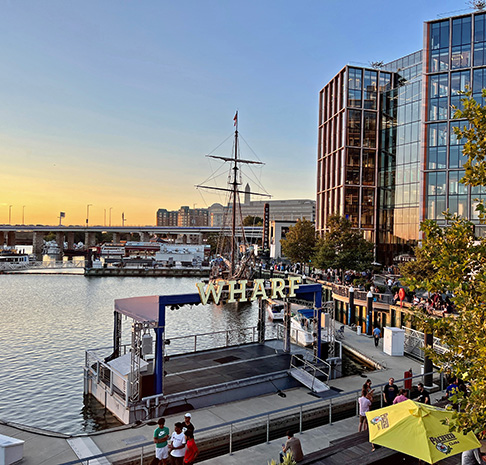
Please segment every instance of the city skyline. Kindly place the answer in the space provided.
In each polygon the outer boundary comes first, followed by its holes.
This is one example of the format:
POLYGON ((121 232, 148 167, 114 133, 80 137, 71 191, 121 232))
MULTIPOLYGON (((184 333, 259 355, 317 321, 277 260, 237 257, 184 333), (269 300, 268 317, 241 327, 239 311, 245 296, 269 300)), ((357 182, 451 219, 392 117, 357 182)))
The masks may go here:
MULTIPOLYGON (((0 52, 2 71, 0 79, 2 168, 0 180, 0 223, 58 224, 61 210, 66 214, 62 224, 85 224, 89 204, 89 223, 121 225, 123 212, 126 224, 154 224, 158 208, 177 209, 182 205, 204 209, 223 198, 194 188, 208 177, 212 169, 204 156, 232 135, 234 112, 238 110, 243 152, 254 159, 253 151, 266 164, 258 178, 274 199, 315 199, 319 90, 351 59, 386 62, 421 49, 423 22, 445 15, 470 11, 465 2, 409 2, 405 11, 382 1, 340 3, 311 1, 298 4, 285 1, 247 2, 243 5, 219 1, 171 3, 147 1, 143 3, 83 2, 82 7, 59 1, 39 4, 32 1, 4 3, 1 20, 0 37, 5 45, 0 52), (348 30, 363 30, 358 44, 348 30)), ((231 140, 216 152, 222 155, 231 154, 231 140)))

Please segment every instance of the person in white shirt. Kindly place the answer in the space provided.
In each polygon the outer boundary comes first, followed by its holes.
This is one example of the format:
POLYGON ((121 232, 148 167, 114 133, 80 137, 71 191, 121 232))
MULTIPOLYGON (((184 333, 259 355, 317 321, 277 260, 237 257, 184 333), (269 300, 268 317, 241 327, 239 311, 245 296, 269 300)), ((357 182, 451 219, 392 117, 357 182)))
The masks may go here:
POLYGON ((370 411, 372 403, 370 399, 370 395, 368 392, 367 388, 363 387, 362 389, 361 396, 358 400, 359 406, 359 432, 367 430, 368 426, 366 416, 366 412, 370 411))
POLYGON ((183 463, 186 447, 186 441, 185 436, 183 432, 183 423, 177 422, 174 427, 175 431, 171 434, 171 444, 169 445, 171 460, 174 465, 183 465, 183 463))

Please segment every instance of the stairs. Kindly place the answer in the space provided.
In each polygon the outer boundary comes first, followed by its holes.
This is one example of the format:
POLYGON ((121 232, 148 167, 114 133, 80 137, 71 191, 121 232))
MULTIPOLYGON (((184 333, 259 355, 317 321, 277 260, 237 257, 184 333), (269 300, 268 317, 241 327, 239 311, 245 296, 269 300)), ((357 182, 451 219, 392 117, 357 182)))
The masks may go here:
POLYGON ((300 368, 292 367, 289 371, 289 375, 291 376, 305 386, 312 390, 312 391, 317 393, 326 391, 330 389, 330 387, 315 377, 310 373, 305 370, 300 368))

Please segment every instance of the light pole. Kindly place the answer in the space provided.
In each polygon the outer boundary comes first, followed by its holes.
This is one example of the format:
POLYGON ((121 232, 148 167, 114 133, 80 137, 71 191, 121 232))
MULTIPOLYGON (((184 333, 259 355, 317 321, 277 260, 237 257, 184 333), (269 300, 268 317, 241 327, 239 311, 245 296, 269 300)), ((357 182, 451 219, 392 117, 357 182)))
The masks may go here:
POLYGON ((111 228, 111 212, 113 207, 110 207, 109 210, 109 225, 111 228))
POLYGON ((125 215, 123 211, 122 216, 122 227, 124 227, 124 225, 126 218, 125 220, 125 215))
POLYGON ((104 210, 104 226, 106 226, 106 207, 104 210))
POLYGON ((86 226, 88 229, 89 225, 89 209, 91 205, 92 207, 92 204, 87 204, 87 209, 86 222, 86 226))
POLYGON ((9 224, 11 224, 11 210, 13 206, 14 205, 9 205, 9 224))
POLYGON ((22 208, 22 223, 24 226, 25 222, 25 207, 27 206, 23 205, 22 208))

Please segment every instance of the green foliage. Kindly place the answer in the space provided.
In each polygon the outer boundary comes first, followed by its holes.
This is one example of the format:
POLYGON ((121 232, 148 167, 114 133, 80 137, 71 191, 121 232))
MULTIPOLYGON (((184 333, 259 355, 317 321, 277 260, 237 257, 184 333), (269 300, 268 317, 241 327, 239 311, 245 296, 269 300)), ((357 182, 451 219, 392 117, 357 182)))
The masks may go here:
MULTIPOLYGON (((283 465, 296 465, 296 461, 293 458, 291 452, 289 452, 285 454, 284 457, 283 465)), ((269 463, 268 461, 268 465, 278 465, 279 462, 275 461, 277 460, 272 459, 269 463)))
MULTIPOLYGON (((486 179, 486 107, 475 101, 472 97, 471 91, 465 92, 466 98, 462 99, 463 105, 463 110, 457 110, 454 114, 454 119, 467 119, 467 124, 462 127, 455 127, 454 132, 459 140, 466 139, 463 149, 463 155, 467 157, 467 161, 463 165, 465 174, 461 181, 464 184, 476 187, 478 186, 482 187, 481 192, 485 193, 486 179)), ((479 213, 481 219, 485 220, 486 210, 482 200, 475 199, 478 201, 476 209, 479 213)), ((486 99, 486 89, 482 89, 482 97, 486 99)))
POLYGON ((336 215, 329 218, 327 225, 329 229, 325 234, 323 238, 319 239, 317 246, 317 252, 314 258, 313 262, 315 266, 322 269, 330 268, 345 270, 352 269, 358 271, 362 271, 370 267, 373 260, 373 244, 362 237, 362 233, 353 229, 350 221, 343 217, 336 215))
MULTIPOLYGON (((405 282, 412 288, 423 288, 430 292, 440 292, 449 291, 455 294, 453 300, 458 314, 454 317, 435 319, 431 318, 420 310, 415 311, 415 319, 424 331, 432 333, 448 346, 449 350, 441 355, 429 350, 425 351, 436 365, 469 383, 470 395, 464 396, 461 392, 453 401, 460 404, 460 411, 454 413, 450 428, 454 431, 473 432, 481 438, 486 437, 486 238, 475 238, 473 223, 452 215, 444 213, 448 225, 443 228, 439 227, 436 222, 428 220, 421 224, 423 235, 422 243, 416 250, 418 265, 402 267, 402 271, 405 275, 405 282)), ((465 175, 461 182, 467 185, 479 187, 483 190, 486 185, 486 108, 475 102, 469 92, 464 100, 464 110, 455 112, 455 118, 467 118, 466 123, 463 128, 455 130, 457 137, 466 139, 463 152, 467 159, 464 165, 465 175)), ((484 207, 481 203, 478 209, 481 221, 485 222, 484 207)), ((482 94, 486 98, 486 89, 482 94)))
POLYGON ((249 215, 244 218, 242 223, 244 227, 245 226, 263 226, 263 219, 257 216, 251 216, 249 215))
POLYGON ((302 262, 300 263, 308 263, 315 253, 316 239, 315 227, 312 223, 304 218, 303 220, 297 220, 296 224, 290 227, 285 239, 280 239, 282 252, 292 263, 302 262))

